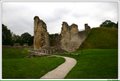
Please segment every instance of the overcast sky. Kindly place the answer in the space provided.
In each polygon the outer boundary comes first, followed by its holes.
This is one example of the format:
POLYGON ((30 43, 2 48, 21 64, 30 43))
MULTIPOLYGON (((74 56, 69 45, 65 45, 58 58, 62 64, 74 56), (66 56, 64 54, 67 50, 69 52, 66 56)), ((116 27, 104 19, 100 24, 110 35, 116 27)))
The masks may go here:
POLYGON ((21 35, 22 33, 27 32, 33 35, 33 26, 34 28, 33 20, 34 16, 39 16, 39 18, 43 20, 47 25, 47 29, 50 34, 53 33, 60 33, 61 31, 62 22, 65 21, 70 25, 73 23, 77 24, 80 31, 84 29, 84 24, 87 23, 92 27, 98 27, 102 22, 106 20, 110 20, 116 23, 118 20, 118 7, 117 3, 109 2, 110 3, 106 2, 107 3, 103 2, 35 2, 37 3, 29 2, 4 2, 2 8, 3 13, 2 16, 2 23, 6 25, 13 33, 21 35))

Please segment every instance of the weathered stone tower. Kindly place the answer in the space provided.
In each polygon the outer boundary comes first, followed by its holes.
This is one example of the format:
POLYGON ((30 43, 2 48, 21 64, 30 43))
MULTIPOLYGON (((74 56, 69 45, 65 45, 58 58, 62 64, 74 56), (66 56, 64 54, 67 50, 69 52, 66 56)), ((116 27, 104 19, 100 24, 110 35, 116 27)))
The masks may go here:
POLYGON ((85 26, 85 30, 90 30, 90 27, 86 22, 85 26))
POLYGON ((70 28, 67 23, 68 22, 64 22, 62 23, 61 36, 61 42, 60 40, 61 44, 61 48, 65 50, 69 50, 69 43, 71 38, 70 33, 70 28))
POLYGON ((78 26, 75 24, 73 24, 70 26, 65 22, 62 23, 61 37, 61 42, 60 40, 61 44, 61 47, 62 49, 70 52, 74 51, 79 48, 80 44, 80 40, 78 26))
POLYGON ((40 50, 40 49, 49 47, 49 33, 47 31, 47 27, 45 23, 45 22, 38 18, 40 17, 36 16, 34 18, 34 50, 40 50))

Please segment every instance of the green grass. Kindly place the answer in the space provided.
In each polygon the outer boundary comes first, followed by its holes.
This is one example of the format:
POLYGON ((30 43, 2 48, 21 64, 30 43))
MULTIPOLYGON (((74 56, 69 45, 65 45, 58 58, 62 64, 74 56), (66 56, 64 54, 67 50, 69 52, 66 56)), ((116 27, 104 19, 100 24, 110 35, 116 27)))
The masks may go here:
POLYGON ((118 48, 118 30, 115 28, 95 28, 91 29, 91 30, 88 36, 85 41, 84 41, 80 47, 82 49, 92 49, 90 48, 94 49, 98 48, 99 49, 104 49, 108 48, 109 49, 118 48))
POLYGON ((26 57, 29 53, 27 48, 22 49, 24 48, 3 48, 2 53, 2 58, 5 59, 11 59, 18 58, 22 58, 26 57))
MULTIPOLYGON (((68 74, 65 78, 72 79, 116 79, 118 75, 118 50, 116 49, 85 49, 87 50, 77 51, 70 54, 62 54, 62 55, 75 58, 77 60, 77 64, 76 65, 68 74)), ((25 79, 30 78, 39 78, 49 71, 55 68, 59 65, 64 62, 64 59, 56 57, 48 57, 42 56, 44 57, 27 58, 26 56, 28 53, 27 49, 23 49, 7 48, 3 48, 3 53, 2 70, 2 76, 5 80, 6 79, 10 78, 8 79, 17 78, 15 79, 21 78, 25 79)))
POLYGON ((117 78, 118 74, 118 50, 116 49, 90 49, 86 50, 82 50, 82 52, 80 51, 75 52, 70 54, 71 55, 67 54, 64 56, 67 56, 72 57, 76 59, 77 60, 77 64, 76 65, 70 72, 66 77, 66 78, 77 79, 110 79, 117 78))
POLYGON ((64 62, 64 59, 59 57, 47 57, 45 56, 41 57, 29 58, 25 57, 29 54, 27 50, 28 49, 18 48, 3 48, 2 58, 3 56, 2 63, 2 77, 5 79, 16 79, 20 78, 21 79, 25 79, 29 78, 32 79, 39 78, 45 74, 49 71, 55 68, 59 65, 64 62))

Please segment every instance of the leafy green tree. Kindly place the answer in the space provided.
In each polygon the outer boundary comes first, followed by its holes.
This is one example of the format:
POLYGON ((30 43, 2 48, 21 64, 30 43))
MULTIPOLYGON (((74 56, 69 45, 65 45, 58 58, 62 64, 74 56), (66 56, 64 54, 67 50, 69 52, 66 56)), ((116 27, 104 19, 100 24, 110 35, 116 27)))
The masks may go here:
POLYGON ((16 43, 17 43, 21 44, 21 37, 19 35, 13 34, 12 37, 13 42, 16 43))
POLYGON ((29 47, 30 46, 34 44, 33 43, 34 36, 31 36, 28 42, 29 47))
POLYGON ((26 32, 22 34, 21 37, 21 44, 28 44, 29 46, 33 44, 33 37, 27 32, 26 32))
POLYGON ((3 24, 2 25, 2 45, 13 45, 12 36, 12 34, 11 31, 7 28, 8 27, 3 24))
POLYGON ((118 28, 118 22, 117 24, 109 20, 107 20, 103 22, 100 26, 101 27, 114 28, 118 28))

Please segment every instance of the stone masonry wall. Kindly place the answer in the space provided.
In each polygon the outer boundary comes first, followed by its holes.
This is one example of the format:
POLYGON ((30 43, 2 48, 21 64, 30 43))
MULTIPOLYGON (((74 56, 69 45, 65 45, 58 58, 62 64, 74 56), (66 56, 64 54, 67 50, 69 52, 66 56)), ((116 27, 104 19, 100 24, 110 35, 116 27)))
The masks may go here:
MULTIPOLYGON (((82 38, 80 34, 79 36, 79 32, 78 27, 76 24, 72 24, 70 27, 67 23, 68 22, 64 22, 62 23, 61 36, 61 42, 60 40, 61 44, 61 47, 62 49, 67 51, 70 52, 74 51, 79 48, 79 47, 84 40, 85 40, 85 36, 83 37, 82 38)), ((82 34, 82 36, 83 36, 83 35, 82 34)))
POLYGON ((49 33, 47 31, 47 27, 45 23, 43 23, 45 22, 40 19, 38 18, 40 17, 36 16, 34 18, 34 50, 38 50, 44 48, 49 47, 49 33))

